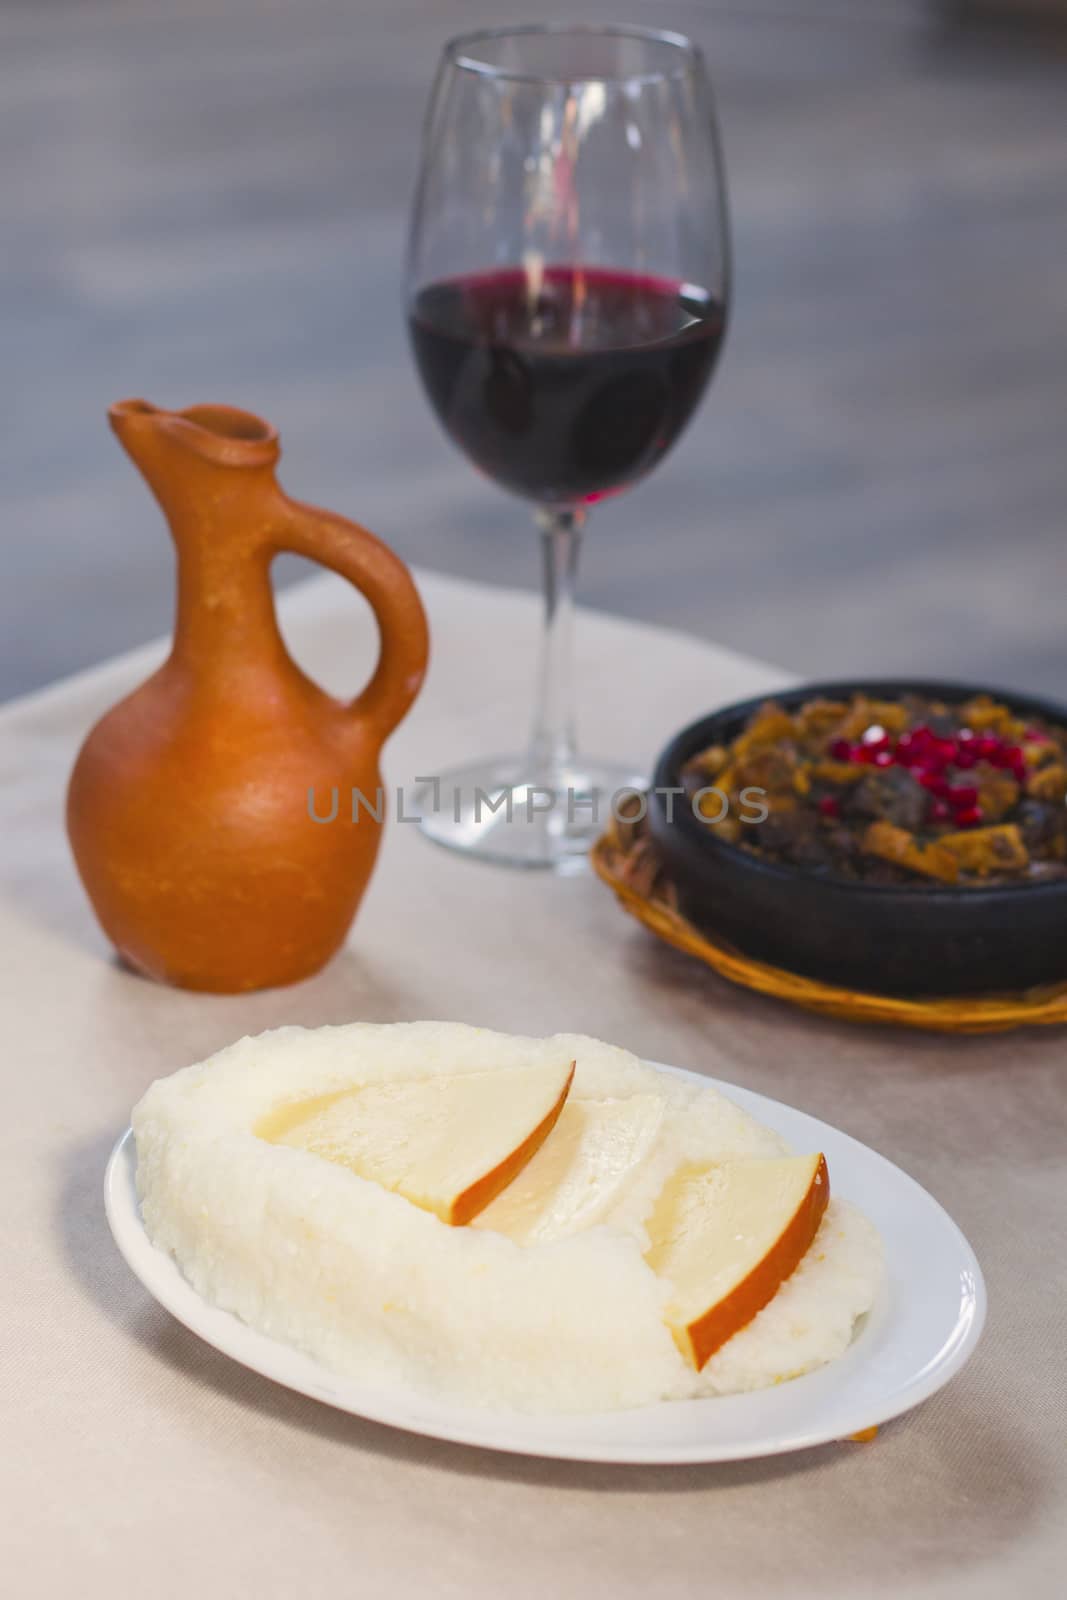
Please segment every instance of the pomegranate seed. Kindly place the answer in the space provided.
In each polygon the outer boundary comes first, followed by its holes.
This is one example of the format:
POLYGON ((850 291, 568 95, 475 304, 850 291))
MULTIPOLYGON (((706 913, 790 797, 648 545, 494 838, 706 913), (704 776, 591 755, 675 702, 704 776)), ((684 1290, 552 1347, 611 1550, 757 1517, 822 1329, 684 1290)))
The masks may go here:
POLYGON ((957 743, 962 744, 970 743, 976 740, 977 736, 974 731, 967 726, 958 730, 956 735, 957 743))
POLYGON ((1002 748, 1001 741, 995 737, 984 734, 975 740, 973 747, 977 759, 993 760, 1002 748))
POLYGON ((969 770, 974 767, 978 759, 972 748, 967 744, 959 746, 955 759, 954 765, 961 770, 969 770))
POLYGON ((888 747, 890 743, 889 735, 881 725, 872 724, 862 733, 861 742, 867 748, 880 750, 888 747))
POLYGON ((962 828, 974 827, 982 822, 982 813, 980 807, 975 806, 970 808, 957 811, 954 819, 957 827, 962 828))
POLYGON ((998 769, 1010 769, 1016 772, 1025 772, 1025 757, 1021 747, 1010 745, 1001 745, 990 757, 991 764, 998 769))
POLYGON ((947 789, 944 797, 956 811, 969 811, 977 806, 979 797, 978 788, 971 786, 963 786, 955 788, 947 789))
POLYGON ((925 769, 920 773, 915 774, 923 788, 933 795, 939 798, 943 798, 949 793, 949 785, 946 779, 935 771, 925 769))
POLYGON ((818 803, 818 809, 824 817, 835 819, 840 818, 840 801, 836 796, 827 794, 821 797, 818 803))
POLYGON ((828 753, 832 759, 845 762, 850 761, 852 754, 852 748, 849 742, 841 737, 830 742, 828 753))
POLYGON ((880 749, 875 751, 873 755, 870 759, 871 764, 879 768, 888 768, 895 764, 894 754, 888 749, 880 749))
POLYGON ((953 814, 950 806, 943 799, 936 799, 931 802, 928 815, 931 822, 942 823, 953 819, 953 814))
POLYGON ((955 758, 956 746, 954 740, 943 740, 932 736, 923 742, 920 748, 920 760, 922 765, 933 770, 939 770, 955 758))

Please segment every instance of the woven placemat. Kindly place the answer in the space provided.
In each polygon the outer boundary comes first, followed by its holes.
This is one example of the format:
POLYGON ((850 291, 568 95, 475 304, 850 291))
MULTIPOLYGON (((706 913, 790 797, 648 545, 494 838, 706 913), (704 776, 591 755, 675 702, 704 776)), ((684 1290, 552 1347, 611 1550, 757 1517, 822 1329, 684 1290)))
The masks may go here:
POLYGON ((713 939, 690 923, 679 910, 675 887, 667 877, 643 821, 614 820, 592 849, 591 859, 598 876, 613 889, 625 910, 667 943, 699 959, 729 981, 817 1013, 849 1021, 882 1023, 949 1033, 976 1034, 1006 1031, 1023 1026, 1067 1025, 1067 983, 1036 988, 1022 993, 951 998, 906 999, 852 991, 795 974, 749 958, 723 941, 713 939))

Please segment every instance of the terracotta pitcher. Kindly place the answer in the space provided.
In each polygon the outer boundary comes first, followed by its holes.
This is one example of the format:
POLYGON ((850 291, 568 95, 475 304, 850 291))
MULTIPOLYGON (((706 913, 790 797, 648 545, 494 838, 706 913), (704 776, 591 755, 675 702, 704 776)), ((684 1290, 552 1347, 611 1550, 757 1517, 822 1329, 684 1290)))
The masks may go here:
POLYGON ((190 988, 231 992, 289 983, 316 972, 341 945, 367 885, 379 847, 381 826, 363 805, 352 820, 352 788, 375 800, 380 747, 410 707, 424 675, 429 645, 425 615, 411 576, 401 560, 361 526, 287 498, 274 479, 279 446, 276 430, 250 413, 206 404, 173 413, 131 399, 111 407, 110 424, 164 509, 178 552, 178 596, 174 644, 165 665, 96 724, 79 754, 68 789, 68 832, 81 876, 103 928, 126 960, 154 978, 190 988), (269 568, 278 551, 296 552, 342 574, 369 600, 381 631, 377 669, 358 698, 342 704, 311 681, 290 658, 277 626, 269 568))

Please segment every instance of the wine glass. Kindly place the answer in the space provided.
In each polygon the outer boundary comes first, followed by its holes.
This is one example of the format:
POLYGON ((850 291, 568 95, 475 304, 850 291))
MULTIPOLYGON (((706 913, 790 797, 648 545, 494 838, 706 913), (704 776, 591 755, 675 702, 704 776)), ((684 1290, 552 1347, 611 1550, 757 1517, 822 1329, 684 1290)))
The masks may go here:
POLYGON ((577 559, 588 508, 642 478, 664 455, 691 417, 715 365, 725 329, 729 281, 729 246, 724 177, 710 89, 699 49, 681 35, 634 27, 546 26, 502 29, 463 36, 447 44, 428 108, 407 265, 406 308, 416 363, 432 405, 451 438, 487 476, 532 503, 544 554, 545 624, 533 733, 525 753, 479 761, 428 781, 416 799, 422 829, 440 844, 498 861, 565 871, 578 868, 620 792, 640 781, 632 768, 579 757, 572 708, 571 634, 577 559))

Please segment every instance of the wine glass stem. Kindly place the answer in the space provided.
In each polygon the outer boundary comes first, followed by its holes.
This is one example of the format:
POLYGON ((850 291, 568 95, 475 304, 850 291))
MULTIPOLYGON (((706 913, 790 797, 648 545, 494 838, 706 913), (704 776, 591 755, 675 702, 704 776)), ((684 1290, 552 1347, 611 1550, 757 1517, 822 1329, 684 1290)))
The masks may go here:
POLYGON ((573 766, 576 754, 576 739, 573 706, 573 662, 572 653, 575 588, 582 530, 587 515, 583 507, 553 507, 540 509, 534 514, 542 535, 545 609, 536 706, 529 750, 530 780, 553 786, 561 774, 573 766))

